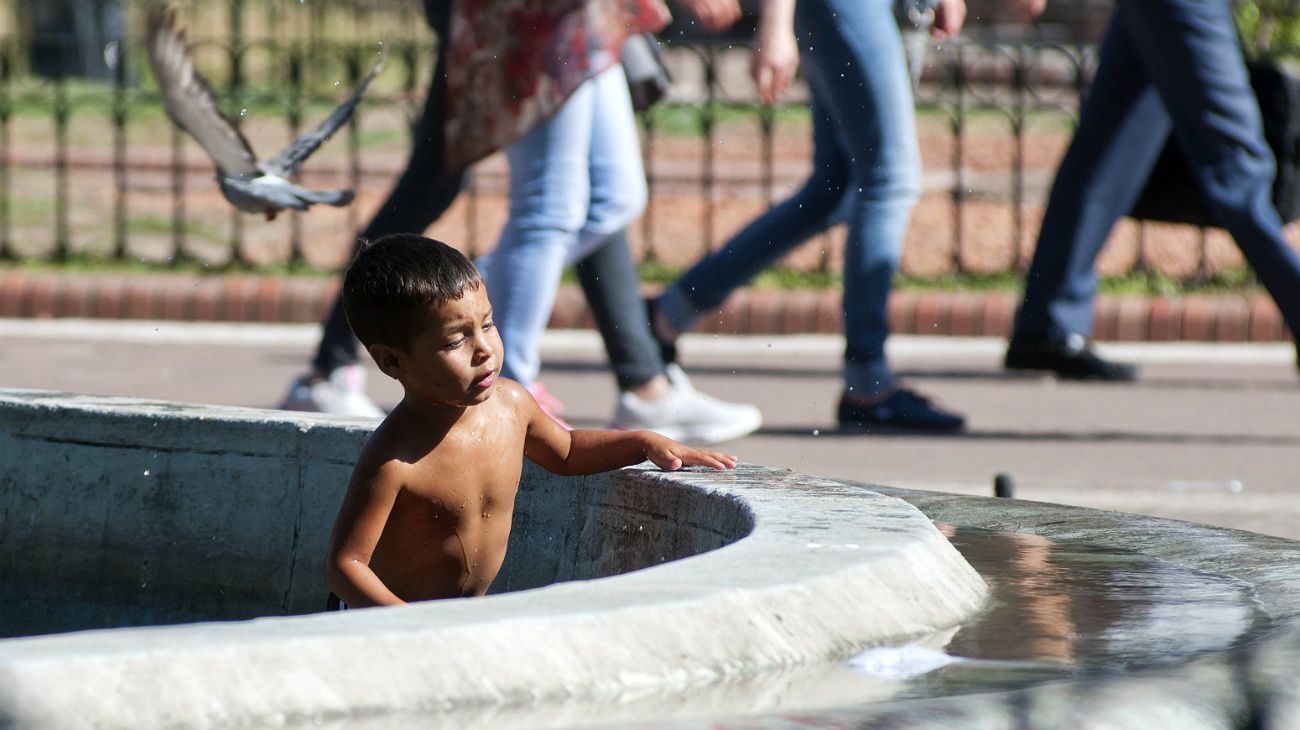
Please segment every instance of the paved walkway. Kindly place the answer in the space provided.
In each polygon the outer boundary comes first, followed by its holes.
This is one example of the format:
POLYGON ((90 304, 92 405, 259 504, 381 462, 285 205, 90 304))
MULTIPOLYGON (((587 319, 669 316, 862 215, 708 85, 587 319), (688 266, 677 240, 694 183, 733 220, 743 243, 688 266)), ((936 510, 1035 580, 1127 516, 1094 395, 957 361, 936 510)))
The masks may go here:
MULTIPOLYGON (((840 341, 832 336, 722 337, 695 334, 683 342, 684 363, 702 391, 759 404, 767 419, 764 430, 726 446, 745 460, 837 479, 988 495, 996 473, 1012 475, 1019 497, 1180 518, 1300 539, 1300 384, 1290 343, 1228 344, 1111 344, 1106 352, 1142 363, 1143 379, 1131 385, 1084 384, 1006 375, 998 366, 1003 343, 994 338, 894 337, 891 342, 893 362, 911 383, 970 416, 970 432, 956 436, 846 436, 832 432, 840 341)), ((318 334, 312 325, 284 325, 0 319, 0 387, 38 388, 259 407, 273 403, 307 359, 318 334)), ((616 393, 593 332, 554 329, 546 339, 544 381, 569 407, 569 416, 576 425, 600 426, 613 411, 616 393)), ((393 404, 400 391, 372 369, 371 394, 382 403, 393 404)))

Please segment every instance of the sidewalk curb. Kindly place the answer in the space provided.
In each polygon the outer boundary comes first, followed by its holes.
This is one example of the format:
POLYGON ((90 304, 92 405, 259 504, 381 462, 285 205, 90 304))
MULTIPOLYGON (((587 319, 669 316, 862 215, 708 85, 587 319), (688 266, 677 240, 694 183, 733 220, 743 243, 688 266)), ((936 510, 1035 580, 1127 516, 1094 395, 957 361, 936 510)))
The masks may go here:
MULTIPOLYGON (((0 269, 0 318, 80 318, 247 322, 320 322, 339 289, 338 278, 281 276, 160 274, 71 274, 0 269)), ((1098 296, 1094 339, 1105 341, 1168 341, 1255 342, 1285 341, 1291 339, 1273 302, 1263 294, 1178 297, 1098 296)), ((840 290, 779 289, 740 289, 714 314, 702 319, 696 331, 724 334, 833 334, 841 331, 840 290)), ((1016 294, 924 291, 896 291, 891 294, 889 318, 893 333, 1007 337, 1018 300, 1016 294)), ((578 286, 562 285, 550 323, 553 328, 588 329, 595 323, 578 286)))

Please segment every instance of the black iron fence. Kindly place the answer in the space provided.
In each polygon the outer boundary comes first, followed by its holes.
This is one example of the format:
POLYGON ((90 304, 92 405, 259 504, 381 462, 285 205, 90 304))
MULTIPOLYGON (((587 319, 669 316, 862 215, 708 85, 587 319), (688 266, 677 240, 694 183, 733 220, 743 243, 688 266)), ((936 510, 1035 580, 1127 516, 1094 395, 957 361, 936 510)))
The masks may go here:
MULTIPOLYGON (((362 218, 377 206, 405 162, 410 123, 420 106, 432 63, 432 44, 417 10, 366 25, 364 12, 347 15, 355 27, 333 34, 337 4, 311 2, 319 19, 291 33, 254 33, 245 28, 250 12, 285 12, 273 3, 195 4, 188 16, 197 62, 257 150, 266 156, 324 115, 368 69, 382 43, 388 66, 344 134, 326 144, 300 171, 305 184, 355 186, 359 200, 348 209, 291 213, 271 222, 235 213, 219 196, 206 155, 165 118, 136 33, 105 45, 106 79, 71 74, 69 64, 37 67, 33 36, 11 31, 0 43, 0 256, 6 259, 114 259, 166 266, 251 267, 289 264, 333 268, 345 260, 362 218)), ((904 272, 927 279, 958 273, 993 274, 1021 271, 1027 261, 1050 177, 1070 136, 1078 101, 1096 59, 1090 45, 959 43, 932 49, 918 97, 918 131, 925 161, 924 189, 906 245, 904 272)), ((668 100, 642 117, 645 160, 653 198, 635 237, 643 259, 674 267, 687 265, 799 182, 810 168, 809 123, 803 90, 795 88, 788 103, 771 109, 756 104, 745 72, 747 50, 734 44, 678 42, 667 49, 676 80, 668 100)), ((1241 267, 1234 248, 1215 232, 1176 226, 1120 226, 1102 262, 1106 271, 1194 280, 1241 267)), ((479 254, 492 246, 504 216, 504 164, 498 156, 479 165, 462 197, 434 232, 479 254)), ((843 233, 834 230, 789 257, 789 270, 834 275, 843 233)))

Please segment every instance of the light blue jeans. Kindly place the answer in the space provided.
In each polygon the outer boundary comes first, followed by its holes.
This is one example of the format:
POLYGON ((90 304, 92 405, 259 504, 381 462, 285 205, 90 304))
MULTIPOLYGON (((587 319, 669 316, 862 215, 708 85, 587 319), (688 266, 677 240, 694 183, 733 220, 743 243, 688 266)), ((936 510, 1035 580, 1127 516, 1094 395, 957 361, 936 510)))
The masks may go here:
POLYGON ((496 249, 480 262, 505 350, 503 374, 527 386, 536 379, 540 369, 538 343, 550 316, 563 269, 599 247, 613 234, 622 230, 644 210, 647 192, 634 116, 622 67, 617 64, 581 85, 556 114, 535 127, 506 150, 510 169, 510 212, 496 249))
POLYGON ((718 307, 730 293, 813 236, 843 219, 848 225, 844 270, 845 388, 850 393, 872 396, 892 387, 892 376, 883 350, 889 329, 886 305, 912 209, 919 192, 920 161, 914 126, 913 99, 900 34, 892 11, 894 0, 801 0, 796 4, 795 21, 802 67, 811 91, 814 150, 814 172, 794 196, 775 206, 747 226, 719 250, 701 260, 663 293, 658 306, 677 331, 688 331, 702 314, 718 307))

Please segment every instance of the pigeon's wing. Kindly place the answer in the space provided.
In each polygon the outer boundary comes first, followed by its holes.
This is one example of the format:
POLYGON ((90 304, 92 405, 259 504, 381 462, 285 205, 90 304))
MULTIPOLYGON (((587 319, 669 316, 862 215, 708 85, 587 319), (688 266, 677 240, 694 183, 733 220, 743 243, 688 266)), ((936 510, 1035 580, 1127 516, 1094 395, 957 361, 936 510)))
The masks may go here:
POLYGON ((176 28, 175 13, 172 8, 155 4, 150 7, 147 20, 147 47, 149 59, 162 94, 164 107, 173 121, 197 140, 225 176, 260 175, 254 153, 246 140, 231 121, 220 112, 216 96, 206 82, 197 74, 187 48, 184 33, 176 28))
POLYGON ((300 136, 274 157, 265 163, 265 171, 287 178, 299 165, 348 120, 363 97, 370 83, 384 67, 384 58, 382 54, 379 60, 371 71, 364 77, 351 96, 341 104, 323 121, 312 130, 300 136))

